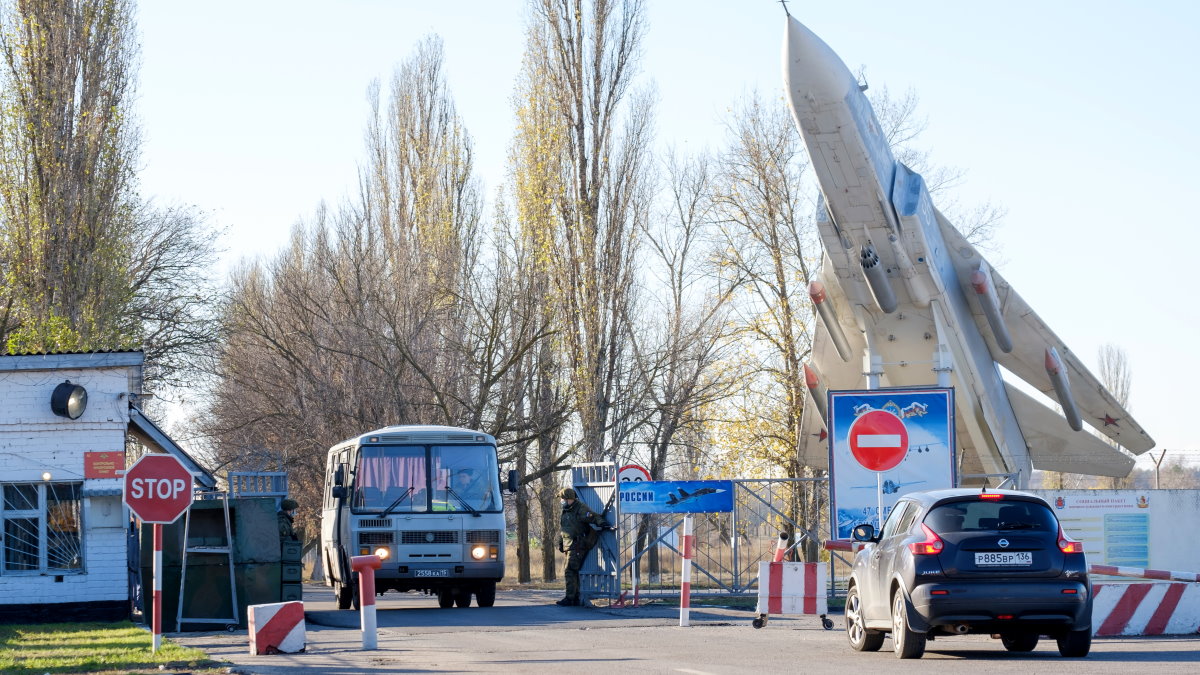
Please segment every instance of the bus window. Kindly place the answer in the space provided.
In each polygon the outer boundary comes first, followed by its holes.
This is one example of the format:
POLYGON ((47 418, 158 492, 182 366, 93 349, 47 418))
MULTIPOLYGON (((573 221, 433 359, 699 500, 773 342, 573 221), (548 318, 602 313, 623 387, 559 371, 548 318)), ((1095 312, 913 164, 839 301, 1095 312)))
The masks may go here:
POLYGON ((381 510, 388 509, 392 512, 425 512, 428 508, 428 500, 426 492, 426 459, 425 448, 421 446, 365 446, 360 452, 352 503, 359 510, 381 510))
POLYGON ((498 491, 498 474, 495 451, 491 446, 465 445, 433 446, 431 451, 432 479, 434 491, 432 509, 439 511, 495 511, 501 508, 498 491))

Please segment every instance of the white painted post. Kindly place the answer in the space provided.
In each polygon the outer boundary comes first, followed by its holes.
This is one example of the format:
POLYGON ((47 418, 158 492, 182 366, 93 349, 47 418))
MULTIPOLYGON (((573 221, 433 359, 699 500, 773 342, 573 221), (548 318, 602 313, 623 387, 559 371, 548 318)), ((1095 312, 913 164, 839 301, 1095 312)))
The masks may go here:
POLYGON ((692 516, 689 514, 684 517, 682 544, 683 562, 682 560, 680 615, 679 626, 684 627, 690 626, 690 594, 691 566, 693 543, 692 516))
POLYGON ((162 578, 163 574, 162 553, 162 523, 153 523, 153 589, 152 610, 153 614, 152 625, 152 652, 157 653, 161 647, 162 637, 162 578))

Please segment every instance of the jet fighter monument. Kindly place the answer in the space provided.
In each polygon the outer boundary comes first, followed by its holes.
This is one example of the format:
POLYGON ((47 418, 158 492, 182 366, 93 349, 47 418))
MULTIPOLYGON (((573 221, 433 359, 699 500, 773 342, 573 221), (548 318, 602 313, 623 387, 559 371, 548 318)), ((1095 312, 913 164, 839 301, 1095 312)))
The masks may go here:
POLYGON ((1026 488, 1033 468, 1106 476, 1126 476, 1134 464, 1131 456, 1152 449, 1154 441, 1009 284, 935 207, 921 176, 895 160, 863 88, 835 52, 805 26, 788 15, 783 61, 787 98, 820 185, 817 225, 824 252, 822 265, 809 289, 818 317, 807 381, 815 403, 805 414, 805 437, 813 440, 806 460, 815 464, 821 456, 816 439, 823 438, 826 390, 924 386, 954 386, 959 474, 1016 474, 1015 488, 1026 488), (1002 379, 1000 366, 1059 403, 1061 413, 1002 379), (1129 452, 1120 451, 1084 429, 1085 423, 1129 452))

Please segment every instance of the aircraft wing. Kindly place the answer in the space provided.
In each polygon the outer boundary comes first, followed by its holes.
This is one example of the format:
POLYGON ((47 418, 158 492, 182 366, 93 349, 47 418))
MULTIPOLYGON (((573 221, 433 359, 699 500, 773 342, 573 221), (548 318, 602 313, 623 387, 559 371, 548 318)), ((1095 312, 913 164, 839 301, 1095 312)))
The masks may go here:
POLYGON ((1126 477, 1133 468, 1134 459, 1089 433, 1076 432, 1067 425, 1061 415, 1009 383, 1005 383, 1009 399, 1028 447, 1034 468, 1042 470, 1120 477, 1126 477))
MULTIPOLYGON (((1066 368, 1071 391, 1082 420, 1133 453, 1140 454, 1154 447, 1154 441, 1102 384, 1080 361, 998 272, 990 270, 1004 323, 1011 337, 1012 351, 1007 353, 1000 348, 988 323, 984 310, 971 285, 971 276, 986 260, 939 211, 937 218, 943 238, 951 251, 959 283, 970 304, 977 326, 986 339, 993 358, 1012 373, 1042 392, 1057 400, 1054 387, 1045 366, 1046 350, 1052 347, 1056 349, 1066 368)), ((1063 417, 1046 408, 1049 413, 1057 417, 1064 432, 1081 437, 1088 435, 1072 431, 1063 417)), ((1014 401, 1019 423, 1024 431, 1025 425, 1014 401)), ((1078 473, 1087 473, 1078 469, 1063 469, 1078 473)))

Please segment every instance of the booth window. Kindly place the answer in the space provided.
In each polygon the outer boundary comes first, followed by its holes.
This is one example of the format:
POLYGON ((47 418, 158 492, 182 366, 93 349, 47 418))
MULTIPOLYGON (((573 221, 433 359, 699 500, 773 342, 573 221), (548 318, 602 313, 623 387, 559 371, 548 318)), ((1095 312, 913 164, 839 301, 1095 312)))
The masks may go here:
POLYGON ((81 483, 17 483, 3 485, 3 498, 0 520, 3 524, 3 544, 0 574, 59 574, 83 571, 81 483))

